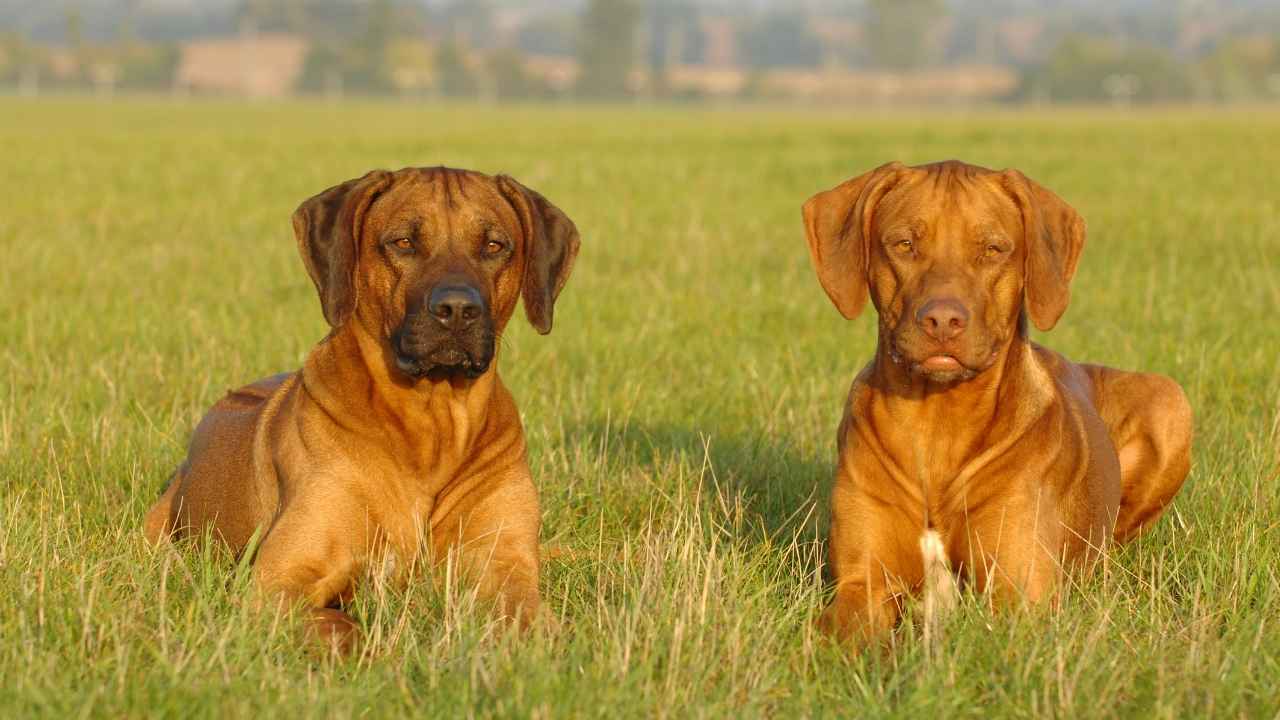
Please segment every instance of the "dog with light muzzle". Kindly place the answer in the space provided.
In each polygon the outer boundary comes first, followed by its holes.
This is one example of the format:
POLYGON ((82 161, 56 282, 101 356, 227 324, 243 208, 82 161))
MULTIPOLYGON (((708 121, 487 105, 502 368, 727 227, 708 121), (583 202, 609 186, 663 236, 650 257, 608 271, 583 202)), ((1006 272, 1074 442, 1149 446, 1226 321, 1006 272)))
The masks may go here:
POLYGON ((255 537, 254 578, 263 599, 310 608, 309 633, 341 650, 350 650, 359 636, 353 619, 342 610, 366 569, 392 565, 403 569, 453 558, 503 614, 524 626, 539 610, 539 501, 528 467, 518 409, 496 370, 497 339, 522 298, 528 319, 541 334, 551 331, 554 302, 565 284, 579 249, 579 234, 570 219, 541 195, 508 177, 444 168, 410 168, 394 172, 376 171, 329 189, 303 203, 293 215, 294 234, 331 330, 297 372, 277 375, 231 392, 211 409, 195 430, 187 457, 145 519, 145 535, 152 541, 207 531, 239 555, 255 537))
POLYGON ((812 197, 802 209, 808 245, 821 285, 844 317, 854 319, 869 296, 879 316, 876 355, 853 381, 838 434, 838 464, 831 502, 829 565, 837 587, 819 625, 830 634, 859 643, 871 642, 896 626, 908 596, 924 594, 926 614, 953 601, 959 585, 969 582, 1000 606, 1053 599, 1064 572, 1086 564, 1113 541, 1127 542, 1160 516, 1182 485, 1190 467, 1192 414, 1183 390, 1168 377, 1076 364, 1028 339, 1028 319, 1043 331, 1053 327, 1068 307, 1069 286, 1085 243, 1085 223, 1064 200, 1015 170, 995 171, 953 161, 913 167, 892 162, 812 197))

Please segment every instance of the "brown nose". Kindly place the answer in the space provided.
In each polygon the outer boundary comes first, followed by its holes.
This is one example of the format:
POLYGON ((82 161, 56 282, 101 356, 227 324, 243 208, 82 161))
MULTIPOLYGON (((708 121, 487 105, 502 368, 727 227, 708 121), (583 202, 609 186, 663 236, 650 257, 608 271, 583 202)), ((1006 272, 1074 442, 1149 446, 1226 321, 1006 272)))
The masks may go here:
POLYGON ((916 321, 929 336, 940 341, 951 340, 964 332, 969 320, 969 311, 955 298, 937 298, 928 301, 922 305, 916 314, 916 321))

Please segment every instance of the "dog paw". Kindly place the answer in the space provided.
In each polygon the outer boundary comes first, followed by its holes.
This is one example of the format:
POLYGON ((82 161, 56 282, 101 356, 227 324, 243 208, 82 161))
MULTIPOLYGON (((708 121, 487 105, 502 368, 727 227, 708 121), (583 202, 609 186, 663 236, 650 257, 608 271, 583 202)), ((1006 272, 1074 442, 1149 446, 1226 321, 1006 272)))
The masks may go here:
POLYGON ((305 639, 311 647, 327 650, 331 656, 348 657, 356 651, 360 644, 361 630, 353 617, 341 610, 330 608, 320 608, 309 611, 304 631, 305 639))

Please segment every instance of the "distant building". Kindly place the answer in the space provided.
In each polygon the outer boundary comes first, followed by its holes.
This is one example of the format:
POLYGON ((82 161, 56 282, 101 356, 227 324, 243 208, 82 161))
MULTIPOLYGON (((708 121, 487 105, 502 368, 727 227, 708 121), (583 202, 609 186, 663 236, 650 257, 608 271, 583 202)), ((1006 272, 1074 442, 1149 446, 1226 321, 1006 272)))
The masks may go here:
POLYGON ((685 65, 669 68, 668 83, 673 90, 703 94, 709 96, 729 96, 747 92, 761 98, 791 98, 825 102, 868 103, 917 103, 993 101, 1009 96, 1018 88, 1019 77, 1013 69, 1001 66, 971 65, 906 72, 849 70, 833 67, 818 69, 771 69, 753 74, 741 68, 715 68, 704 66, 685 65))
POLYGON ((49 72, 55 80, 71 80, 77 77, 81 71, 81 63, 75 52, 66 48, 51 48, 47 57, 49 72))
POLYGON ((289 94, 293 89, 303 69, 309 47, 306 38, 285 34, 248 34, 240 36, 187 42, 181 46, 181 57, 175 79, 178 86, 198 92, 238 94, 253 97, 277 97, 289 94))
POLYGON ((1018 62, 1027 63, 1034 61, 1041 50, 1040 46, 1044 38, 1046 25, 1044 20, 1036 18, 1023 18, 1003 21, 998 24, 997 33, 1001 43, 1011 57, 1018 62))
POLYGON ((946 68, 927 69, 909 72, 825 70, 816 71, 778 70, 766 73, 760 82, 759 94, 811 99, 878 103, 878 104, 994 101, 1007 97, 1018 88, 1019 75, 1011 68, 993 65, 959 65, 946 68))
MULTIPOLYGON (((887 104, 900 103, 917 104, 996 101, 1008 97, 1017 89, 1020 78, 1013 68, 995 65, 965 65, 905 72, 851 70, 832 66, 810 69, 788 69, 776 68, 753 72, 737 66, 715 66, 707 64, 676 64, 666 68, 666 86, 671 92, 723 98, 748 95, 766 99, 792 98, 818 102, 887 104)), ((526 55, 525 69, 558 93, 570 93, 581 70, 577 60, 571 57, 526 55)), ((652 82, 646 69, 635 68, 627 84, 634 91, 642 91, 652 82)))
POLYGON ((809 30, 822 41, 824 60, 827 64, 839 64, 840 49, 859 46, 864 43, 863 30, 862 26, 857 23, 839 18, 823 17, 817 17, 810 19, 809 30))
POLYGON ((536 11, 530 8, 518 7, 503 7, 494 10, 492 16, 493 45, 501 47, 516 45, 520 29, 536 16, 536 11))
POLYGON ((580 73, 580 67, 578 62, 574 57, 547 55, 535 55, 531 54, 524 57, 525 70, 555 92, 564 93, 571 91, 580 73))
POLYGON ((716 68, 724 68, 733 66, 737 61, 737 32, 733 20, 727 17, 709 17, 702 20, 701 27, 705 40, 705 55, 704 64, 716 68))

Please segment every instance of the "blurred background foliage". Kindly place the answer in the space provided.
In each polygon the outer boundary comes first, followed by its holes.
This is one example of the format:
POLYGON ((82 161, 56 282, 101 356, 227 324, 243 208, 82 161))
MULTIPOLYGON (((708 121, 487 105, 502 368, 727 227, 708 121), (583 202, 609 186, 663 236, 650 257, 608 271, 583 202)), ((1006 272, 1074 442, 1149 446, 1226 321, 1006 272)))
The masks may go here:
POLYGON ((0 0, 0 89, 27 94, 54 91, 148 91, 269 96, 299 93, 484 98, 490 100, 796 98, 810 101, 878 104, 947 102, 1118 103, 1252 102, 1280 100, 1280 4, 1262 0, 1068 0, 814 0, 809 2, 698 0, 234 0, 0 0))

